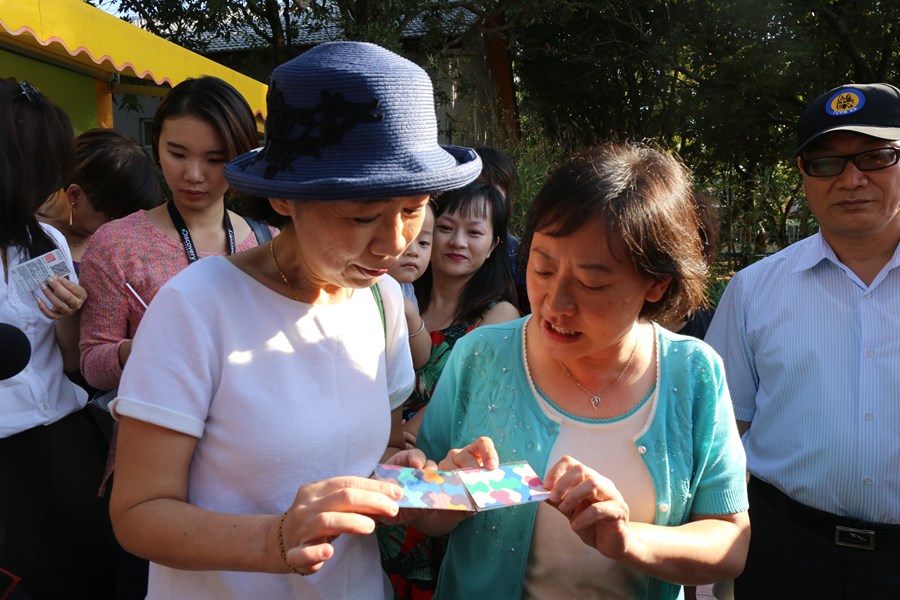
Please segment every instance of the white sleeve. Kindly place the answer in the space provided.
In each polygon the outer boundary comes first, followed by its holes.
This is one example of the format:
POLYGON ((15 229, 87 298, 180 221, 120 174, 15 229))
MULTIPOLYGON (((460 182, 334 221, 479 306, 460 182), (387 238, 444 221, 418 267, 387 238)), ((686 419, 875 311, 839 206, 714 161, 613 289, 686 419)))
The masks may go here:
POLYGON ((202 437, 215 385, 220 376, 221 360, 207 330, 208 325, 192 303, 178 290, 167 284, 155 296, 143 319, 134 339, 132 351, 121 377, 117 398, 110 404, 110 410, 115 417, 124 415, 196 437, 202 437))
POLYGON ((401 290, 399 285, 393 278, 385 277, 378 282, 384 305, 386 330, 385 359, 390 405, 392 410, 399 408, 412 392, 415 378, 408 338, 408 333, 401 290))

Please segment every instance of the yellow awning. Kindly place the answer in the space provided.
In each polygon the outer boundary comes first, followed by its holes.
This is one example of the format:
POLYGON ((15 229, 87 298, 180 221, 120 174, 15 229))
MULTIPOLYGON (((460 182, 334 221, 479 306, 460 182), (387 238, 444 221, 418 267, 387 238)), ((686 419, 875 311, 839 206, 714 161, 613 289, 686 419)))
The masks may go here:
POLYGON ((188 78, 209 75, 218 77, 230 83, 245 97, 255 114, 266 118, 266 85, 132 25, 79 0, 0 0, 0 46, 6 45, 28 49, 53 58, 60 62, 110 74, 119 73, 173 86, 188 78))

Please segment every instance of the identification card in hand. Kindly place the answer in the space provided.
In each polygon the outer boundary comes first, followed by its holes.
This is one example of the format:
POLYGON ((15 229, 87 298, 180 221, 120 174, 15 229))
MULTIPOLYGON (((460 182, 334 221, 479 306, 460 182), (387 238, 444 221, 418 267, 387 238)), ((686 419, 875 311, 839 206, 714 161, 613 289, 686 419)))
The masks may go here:
POLYGON ((502 464, 498 469, 460 469, 452 471, 425 470, 382 464, 376 466, 374 478, 398 484, 403 490, 403 497, 397 502, 401 507, 452 510, 473 512, 546 500, 550 494, 531 466, 524 462, 502 464))
POLYGON ((64 256, 60 250, 54 250, 20 264, 10 269, 10 273, 23 293, 28 293, 38 288, 49 279, 56 276, 69 277, 72 272, 64 256))

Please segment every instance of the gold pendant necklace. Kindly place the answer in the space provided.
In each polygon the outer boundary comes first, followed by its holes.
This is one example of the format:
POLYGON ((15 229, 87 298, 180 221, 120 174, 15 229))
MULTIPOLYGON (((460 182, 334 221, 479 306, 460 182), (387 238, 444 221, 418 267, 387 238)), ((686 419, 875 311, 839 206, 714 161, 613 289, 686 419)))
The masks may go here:
POLYGON ((276 256, 274 245, 275 238, 270 239, 270 248, 273 261, 285 285, 286 285, 290 292, 292 299, 296 301, 300 301, 291 284, 283 271, 280 266, 276 256))
POLYGON ((563 362, 559 361, 561 367, 566 376, 570 379, 585 393, 589 396, 593 408, 595 412, 602 401, 602 395, 609 391, 622 377, 631 364, 635 354, 638 341, 636 338, 629 358, 624 368, 619 373, 617 377, 601 391, 596 393, 592 393, 581 384, 570 372, 563 362))

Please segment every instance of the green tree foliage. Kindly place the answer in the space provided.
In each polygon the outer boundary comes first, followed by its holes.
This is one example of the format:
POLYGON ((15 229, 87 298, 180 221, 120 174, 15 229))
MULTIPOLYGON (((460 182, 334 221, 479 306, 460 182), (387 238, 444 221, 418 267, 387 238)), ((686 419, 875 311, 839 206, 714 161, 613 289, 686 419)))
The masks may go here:
POLYGON ((413 22, 418 21, 430 35, 424 36, 431 47, 453 39, 503 2, 473 2, 405 0, 96 0, 100 6, 114 10, 152 33, 199 52, 206 50, 213 36, 228 40, 237 31, 244 33, 248 27, 254 35, 259 46, 271 50, 271 63, 275 66, 306 49, 300 32, 324 34, 326 38, 370 41, 395 50, 401 50, 403 34, 413 22))
MULTIPOLYGON (((228 36, 237 22, 249 24, 277 63, 300 52, 298 31, 336 32, 343 38, 373 41, 403 53, 409 49, 403 33, 413 21, 427 25, 416 47, 435 66, 447 63, 441 57, 481 53, 484 33, 501 33, 508 42, 516 85, 521 136, 518 140, 499 130, 453 132, 455 139, 495 145, 517 159, 524 180, 520 203, 526 206, 542 177, 570 149, 609 139, 644 139, 678 154, 693 169, 698 186, 720 202, 723 222, 723 252, 752 257, 778 248, 816 229, 806 209, 794 157, 796 120, 803 105, 818 95, 842 83, 897 82, 900 41, 900 4, 870 0, 509 0, 100 0, 138 18, 146 29, 202 51, 204 35, 228 36)), ((450 70, 445 75, 466 77, 463 70, 450 70)))
POLYGON ((850 82, 896 81, 898 74, 898 28, 900 5, 876 1, 722 0, 602 0, 588 1, 553 0, 537 3, 517 3, 509 20, 523 107, 544 130, 565 146, 577 146, 608 138, 648 139, 679 154, 694 170, 698 185, 722 203, 724 251, 754 256, 784 246, 797 235, 807 235, 815 229, 804 203, 794 157, 796 120, 802 107, 814 97, 838 85, 850 82))

